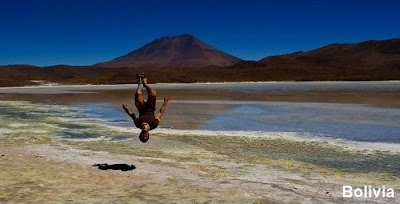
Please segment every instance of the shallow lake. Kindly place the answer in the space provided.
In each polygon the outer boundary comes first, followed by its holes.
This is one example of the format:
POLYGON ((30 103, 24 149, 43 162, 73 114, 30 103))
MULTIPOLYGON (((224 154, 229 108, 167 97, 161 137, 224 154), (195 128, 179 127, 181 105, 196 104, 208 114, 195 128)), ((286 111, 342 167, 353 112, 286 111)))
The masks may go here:
MULTIPOLYGON (((400 82, 395 81, 387 82, 280 82, 258 83, 194 84, 157 84, 153 85, 158 91, 158 102, 156 106, 160 107, 164 95, 169 94, 171 99, 162 122, 153 133, 190 134, 204 134, 212 136, 218 134, 258 137, 278 135, 286 135, 306 138, 337 139, 347 141, 354 141, 388 143, 396 144, 400 143, 400 82)), ((124 139, 134 136, 139 132, 121 108, 121 103, 127 103, 134 112, 133 97, 136 85, 96 86, 87 85, 79 86, 35 87, 0 88, 0 135, 12 131, 20 131, 30 129, 34 132, 45 129, 47 134, 68 138, 99 138, 124 139)))

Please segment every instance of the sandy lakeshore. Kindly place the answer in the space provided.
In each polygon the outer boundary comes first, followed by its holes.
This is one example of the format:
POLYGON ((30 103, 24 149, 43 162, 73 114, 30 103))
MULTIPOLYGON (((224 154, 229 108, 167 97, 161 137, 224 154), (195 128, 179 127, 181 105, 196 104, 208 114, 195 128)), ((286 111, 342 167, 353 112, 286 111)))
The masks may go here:
POLYGON ((378 186, 384 185, 399 189, 400 182, 397 173, 400 155, 381 151, 354 150, 315 141, 291 141, 284 139, 257 139, 220 137, 209 139, 199 136, 195 137, 158 135, 153 137, 146 147, 134 141, 109 143, 101 141, 59 141, 32 136, 28 139, 14 141, 9 137, 3 138, 1 146, 0 175, 2 181, 0 187, 0 201, 5 202, 113 202, 160 201, 171 202, 194 201, 198 202, 217 201, 265 202, 269 201, 300 202, 331 202, 354 201, 399 202, 399 198, 357 199, 342 199, 342 185, 362 186, 366 183, 378 186), (134 169, 130 171, 112 170, 101 170, 91 165, 104 163, 134 165, 134 169), (347 162, 354 165, 339 166, 346 164, 345 156, 352 157, 347 162), (394 164, 392 168, 385 165, 394 164), (368 168, 373 165, 378 168, 368 168), (164 148, 160 149, 161 144, 164 148))

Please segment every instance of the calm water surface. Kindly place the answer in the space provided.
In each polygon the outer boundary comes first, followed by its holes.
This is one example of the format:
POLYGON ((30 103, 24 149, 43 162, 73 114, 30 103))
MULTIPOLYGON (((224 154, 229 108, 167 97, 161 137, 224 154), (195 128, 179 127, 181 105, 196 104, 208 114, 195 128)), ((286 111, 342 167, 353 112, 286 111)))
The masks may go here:
MULTIPOLYGON (((172 97, 185 99, 171 100, 162 122, 155 132, 181 131, 204 132, 240 132, 246 135, 277 133, 288 133, 303 137, 333 138, 356 141, 400 143, 400 109, 395 107, 378 107, 365 104, 302 102, 285 102, 261 100, 250 95, 243 100, 236 100, 233 96, 248 93, 256 93, 260 94, 269 92, 280 93, 291 91, 297 91, 299 95, 308 91, 338 91, 342 90, 363 91, 387 91, 394 93, 400 93, 400 82, 282 82, 280 83, 250 83, 228 84, 159 84, 154 86, 159 92, 159 107, 164 93, 174 94, 179 90, 182 97, 172 97), (204 94, 199 101, 199 91, 221 91, 232 94, 222 96, 217 99, 204 94), (191 94, 197 97, 190 98, 191 94)), ((93 125, 102 124, 115 129, 134 129, 131 120, 122 110, 120 106, 122 102, 130 102, 131 109, 133 105, 132 92, 137 85, 119 85, 117 86, 75 86, 24 88, 0 88, 3 99, 10 95, 24 95, 24 99, 28 101, 32 98, 39 96, 43 98, 49 97, 46 103, 34 101, 28 105, 32 111, 18 110, 18 106, 13 106, 9 104, 0 104, 0 115, 2 120, 12 119, 22 121, 40 115, 47 115, 58 116, 72 124, 79 121, 92 125, 87 127, 76 125, 61 125, 64 129, 64 136, 68 137, 85 138, 105 136, 93 129, 93 125), (106 91, 112 95, 108 98, 97 93, 106 91), (72 93, 74 97, 66 103, 62 103, 63 98, 71 97, 72 93), (57 112, 51 105, 55 105, 65 111, 57 112), (36 111, 42 104, 51 104, 40 108, 48 111, 36 111), (80 100, 90 95, 93 100, 80 100), (113 100, 109 98, 119 98, 120 100, 113 100), (18 113, 20 118, 15 118, 18 113)), ((3 132, 7 132, 11 128, 3 127, 3 132)), ((124 138, 122 133, 114 137, 124 138)), ((350 101, 352 96, 348 96, 350 101)))

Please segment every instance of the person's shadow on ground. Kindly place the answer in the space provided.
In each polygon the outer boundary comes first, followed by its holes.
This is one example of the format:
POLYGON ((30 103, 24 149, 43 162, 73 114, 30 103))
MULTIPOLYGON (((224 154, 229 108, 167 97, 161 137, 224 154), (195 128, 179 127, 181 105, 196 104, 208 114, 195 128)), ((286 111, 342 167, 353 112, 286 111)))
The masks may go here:
POLYGON ((134 169, 136 169, 137 168, 133 165, 123 164, 112 164, 110 165, 106 163, 102 164, 97 164, 91 165, 95 167, 96 167, 97 165, 98 169, 103 170, 109 170, 109 169, 113 170, 130 171, 134 169))

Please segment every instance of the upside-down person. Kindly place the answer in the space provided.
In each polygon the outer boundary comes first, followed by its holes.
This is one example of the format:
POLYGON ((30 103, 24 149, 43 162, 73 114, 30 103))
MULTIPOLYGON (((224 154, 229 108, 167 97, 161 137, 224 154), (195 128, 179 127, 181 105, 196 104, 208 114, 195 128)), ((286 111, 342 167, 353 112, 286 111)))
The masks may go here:
POLYGON ((146 76, 143 74, 138 74, 137 77, 138 83, 138 87, 135 94, 135 105, 139 113, 139 117, 136 117, 133 113, 129 111, 128 106, 125 104, 122 105, 125 111, 133 120, 136 127, 142 130, 139 136, 141 142, 146 143, 149 139, 149 131, 156 128, 160 122, 170 97, 167 94, 164 98, 164 102, 157 115, 155 117, 156 105, 156 90, 148 85, 146 76), (141 87, 141 83, 146 88, 148 95, 147 101, 144 101, 141 87))

